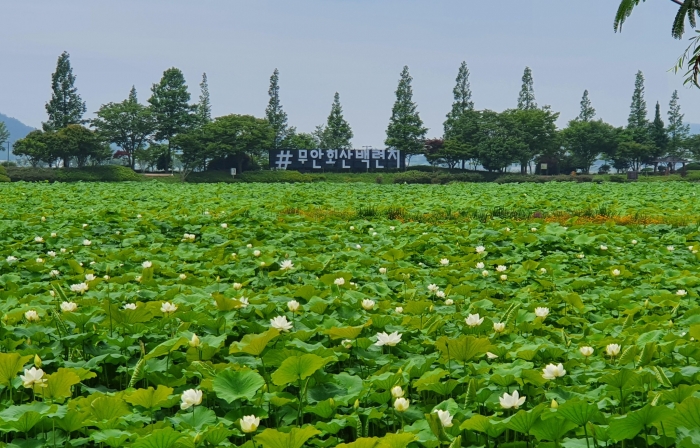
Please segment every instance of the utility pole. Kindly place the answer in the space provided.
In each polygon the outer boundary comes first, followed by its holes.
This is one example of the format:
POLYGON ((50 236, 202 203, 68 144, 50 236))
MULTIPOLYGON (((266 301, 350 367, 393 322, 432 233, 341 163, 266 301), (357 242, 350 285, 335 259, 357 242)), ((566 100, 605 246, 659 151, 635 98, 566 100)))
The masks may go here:
POLYGON ((10 143, 8 139, 7 146, 7 160, 9 166, 10 158, 10 143))

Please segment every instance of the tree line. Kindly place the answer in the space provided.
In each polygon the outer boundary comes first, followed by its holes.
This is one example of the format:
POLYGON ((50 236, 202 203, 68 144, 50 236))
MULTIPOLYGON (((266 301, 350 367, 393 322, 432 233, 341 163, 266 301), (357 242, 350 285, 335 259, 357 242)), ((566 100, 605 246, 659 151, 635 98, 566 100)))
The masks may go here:
MULTIPOLYGON (((104 163, 110 159, 121 158, 132 168, 171 170, 175 160, 185 174, 193 170, 237 168, 241 172, 261 164, 270 149, 352 149, 353 130, 344 117, 339 94, 335 93, 327 121, 308 134, 289 124, 280 99, 279 73, 276 69, 270 78, 269 101, 263 118, 234 114, 213 118, 206 72, 201 79, 199 101, 192 101, 183 73, 177 67, 166 70, 158 83, 153 84, 147 104, 140 104, 135 87, 122 102, 103 104, 92 119, 84 119, 87 108, 77 91, 69 54, 65 52, 59 57, 52 79, 52 97, 46 105, 48 119, 42 126, 14 144, 14 152, 34 166, 42 164, 65 167, 104 163)), ((657 164, 663 158, 674 167, 677 162, 700 153, 700 138, 689 135, 689 127, 684 124, 676 90, 669 103, 668 124, 664 123, 657 101, 653 122, 647 118, 643 73, 637 72, 627 127, 617 128, 597 118, 588 93, 584 90, 579 116, 571 120, 564 129, 557 129, 558 114, 547 105, 540 107, 536 103, 532 70, 525 68, 516 107, 501 112, 475 109, 467 65, 464 61, 459 68, 453 93, 454 101, 443 125, 443 136, 430 138, 413 99, 412 80, 408 67, 402 69, 386 133, 385 146, 400 150, 408 157, 424 154, 430 163, 465 169, 481 167, 490 171, 502 171, 517 163, 524 174, 547 164, 547 174, 579 170, 586 173, 601 156, 619 171, 657 164)))

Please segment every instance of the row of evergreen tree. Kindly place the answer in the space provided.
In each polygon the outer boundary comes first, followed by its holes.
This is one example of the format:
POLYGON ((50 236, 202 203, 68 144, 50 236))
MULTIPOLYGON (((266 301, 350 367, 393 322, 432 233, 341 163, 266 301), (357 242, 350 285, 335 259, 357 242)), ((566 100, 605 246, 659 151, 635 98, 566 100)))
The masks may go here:
MULTIPOLYGON (((147 105, 139 103, 134 87, 125 101, 102 105, 91 120, 83 119, 87 109, 77 90, 68 52, 59 57, 52 79, 52 98, 46 105, 48 119, 40 129, 14 144, 15 154, 26 157, 33 165, 41 164, 70 166, 73 161, 79 166, 101 163, 112 157, 123 157, 131 167, 171 169, 175 156, 184 170, 235 167, 242 171, 264 157, 266 149, 346 149, 352 147, 353 131, 343 115, 339 94, 335 93, 328 120, 310 133, 299 132, 290 124, 281 104, 278 69, 270 77, 269 100, 264 119, 248 115, 229 115, 213 119, 206 72, 201 80, 199 101, 192 103, 183 73, 177 68, 166 69, 160 82, 153 85, 147 105), (115 155, 109 145, 120 147, 115 155)), ((413 100, 412 81, 408 67, 402 69, 386 134, 385 146, 401 150, 409 157, 423 153, 431 163, 463 168, 482 166, 486 169, 500 171, 515 163, 520 164, 522 172, 546 162, 549 172, 587 171, 601 155, 620 171, 657 163, 665 155, 672 164, 698 152, 700 140, 690 136, 678 103, 678 93, 674 92, 669 106, 667 127, 663 122, 658 101, 654 121, 648 121, 642 72, 638 72, 627 126, 619 129, 597 119, 586 90, 583 95, 580 114, 559 131, 555 123, 559 116, 549 106, 539 107, 536 102, 531 68, 525 69, 516 108, 500 112, 474 109, 467 65, 464 61, 460 66, 453 91, 454 101, 444 123, 442 138, 426 139, 427 131, 413 100)))

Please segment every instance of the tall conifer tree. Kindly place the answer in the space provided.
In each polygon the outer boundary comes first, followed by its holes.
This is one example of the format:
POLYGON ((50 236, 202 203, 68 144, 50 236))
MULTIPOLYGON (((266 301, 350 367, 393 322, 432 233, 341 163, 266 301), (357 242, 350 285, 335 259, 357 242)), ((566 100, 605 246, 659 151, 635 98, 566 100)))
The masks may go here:
POLYGON ((413 100, 412 84, 412 77, 410 76, 408 66, 405 66, 401 73, 399 83, 396 92, 396 100, 392 109, 392 113, 386 133, 387 136, 385 142, 388 147, 400 150, 409 158, 413 155, 422 153, 424 149, 424 140, 428 129, 424 126, 417 110, 417 106, 413 100))
POLYGON ((274 148, 279 148, 283 141, 287 136, 288 132, 287 123, 287 114, 283 111, 280 99, 279 88, 279 72, 276 68, 270 78, 270 86, 268 92, 270 99, 266 111, 266 117, 273 129, 275 134, 274 142, 273 144, 274 148))
POLYGON ((580 105, 581 106, 580 113, 578 119, 585 122, 590 121, 595 117, 596 113, 595 109, 592 106, 589 96, 588 90, 585 90, 583 94, 582 99, 580 105))
POLYGON ((83 122, 82 116, 86 111, 86 105, 82 100, 75 86, 76 77, 73 72, 70 62, 70 57, 67 52, 63 52, 58 58, 56 70, 52 75, 52 95, 51 100, 45 105, 48 116, 48 121, 42 124, 44 131, 57 131, 66 127, 72 124, 79 124, 83 122))
POLYGON ((690 132, 689 126, 683 123, 684 114, 681 113, 680 105, 678 102, 679 98, 677 90, 675 90, 672 95, 669 105, 668 118, 668 124, 667 133, 669 142, 668 143, 668 152, 670 156, 681 158, 685 157, 686 153, 685 144, 690 132))
POLYGON ((453 90, 453 97, 454 99, 451 110, 447 115, 447 119, 444 124, 445 137, 449 134, 451 129, 454 125, 466 111, 470 111, 474 109, 474 104, 472 100, 472 92, 470 87, 469 76, 470 74, 466 63, 464 60, 459 69, 456 80, 456 84, 453 90))
POLYGON ((212 121, 211 114, 211 107, 209 90, 207 74, 203 73, 202 77, 202 81, 200 84, 200 91, 199 102, 197 105, 197 114, 200 124, 206 124, 212 121))
POLYGON ((329 116, 325 125, 318 126, 314 134, 319 141, 319 147, 326 149, 352 149, 351 139, 353 138, 353 133, 349 124, 344 118, 338 92, 336 92, 329 116))
POLYGON ((518 104, 517 108, 521 110, 530 110, 537 109, 537 105, 535 101, 534 87, 534 83, 531 69, 528 67, 526 67, 522 78, 522 85, 518 100, 518 104))

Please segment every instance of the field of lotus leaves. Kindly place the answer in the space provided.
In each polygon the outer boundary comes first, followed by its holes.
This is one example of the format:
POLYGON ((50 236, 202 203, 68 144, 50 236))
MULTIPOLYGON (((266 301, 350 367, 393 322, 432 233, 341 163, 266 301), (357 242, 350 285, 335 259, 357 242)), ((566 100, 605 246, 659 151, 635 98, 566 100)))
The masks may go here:
POLYGON ((17 448, 64 447, 182 448, 228 446, 252 448, 549 447, 700 447, 700 310, 698 306, 700 186, 690 183, 449 185, 445 186, 346 184, 282 185, 264 184, 186 185, 155 183, 111 184, 7 184, 0 187, 0 446, 17 448))

